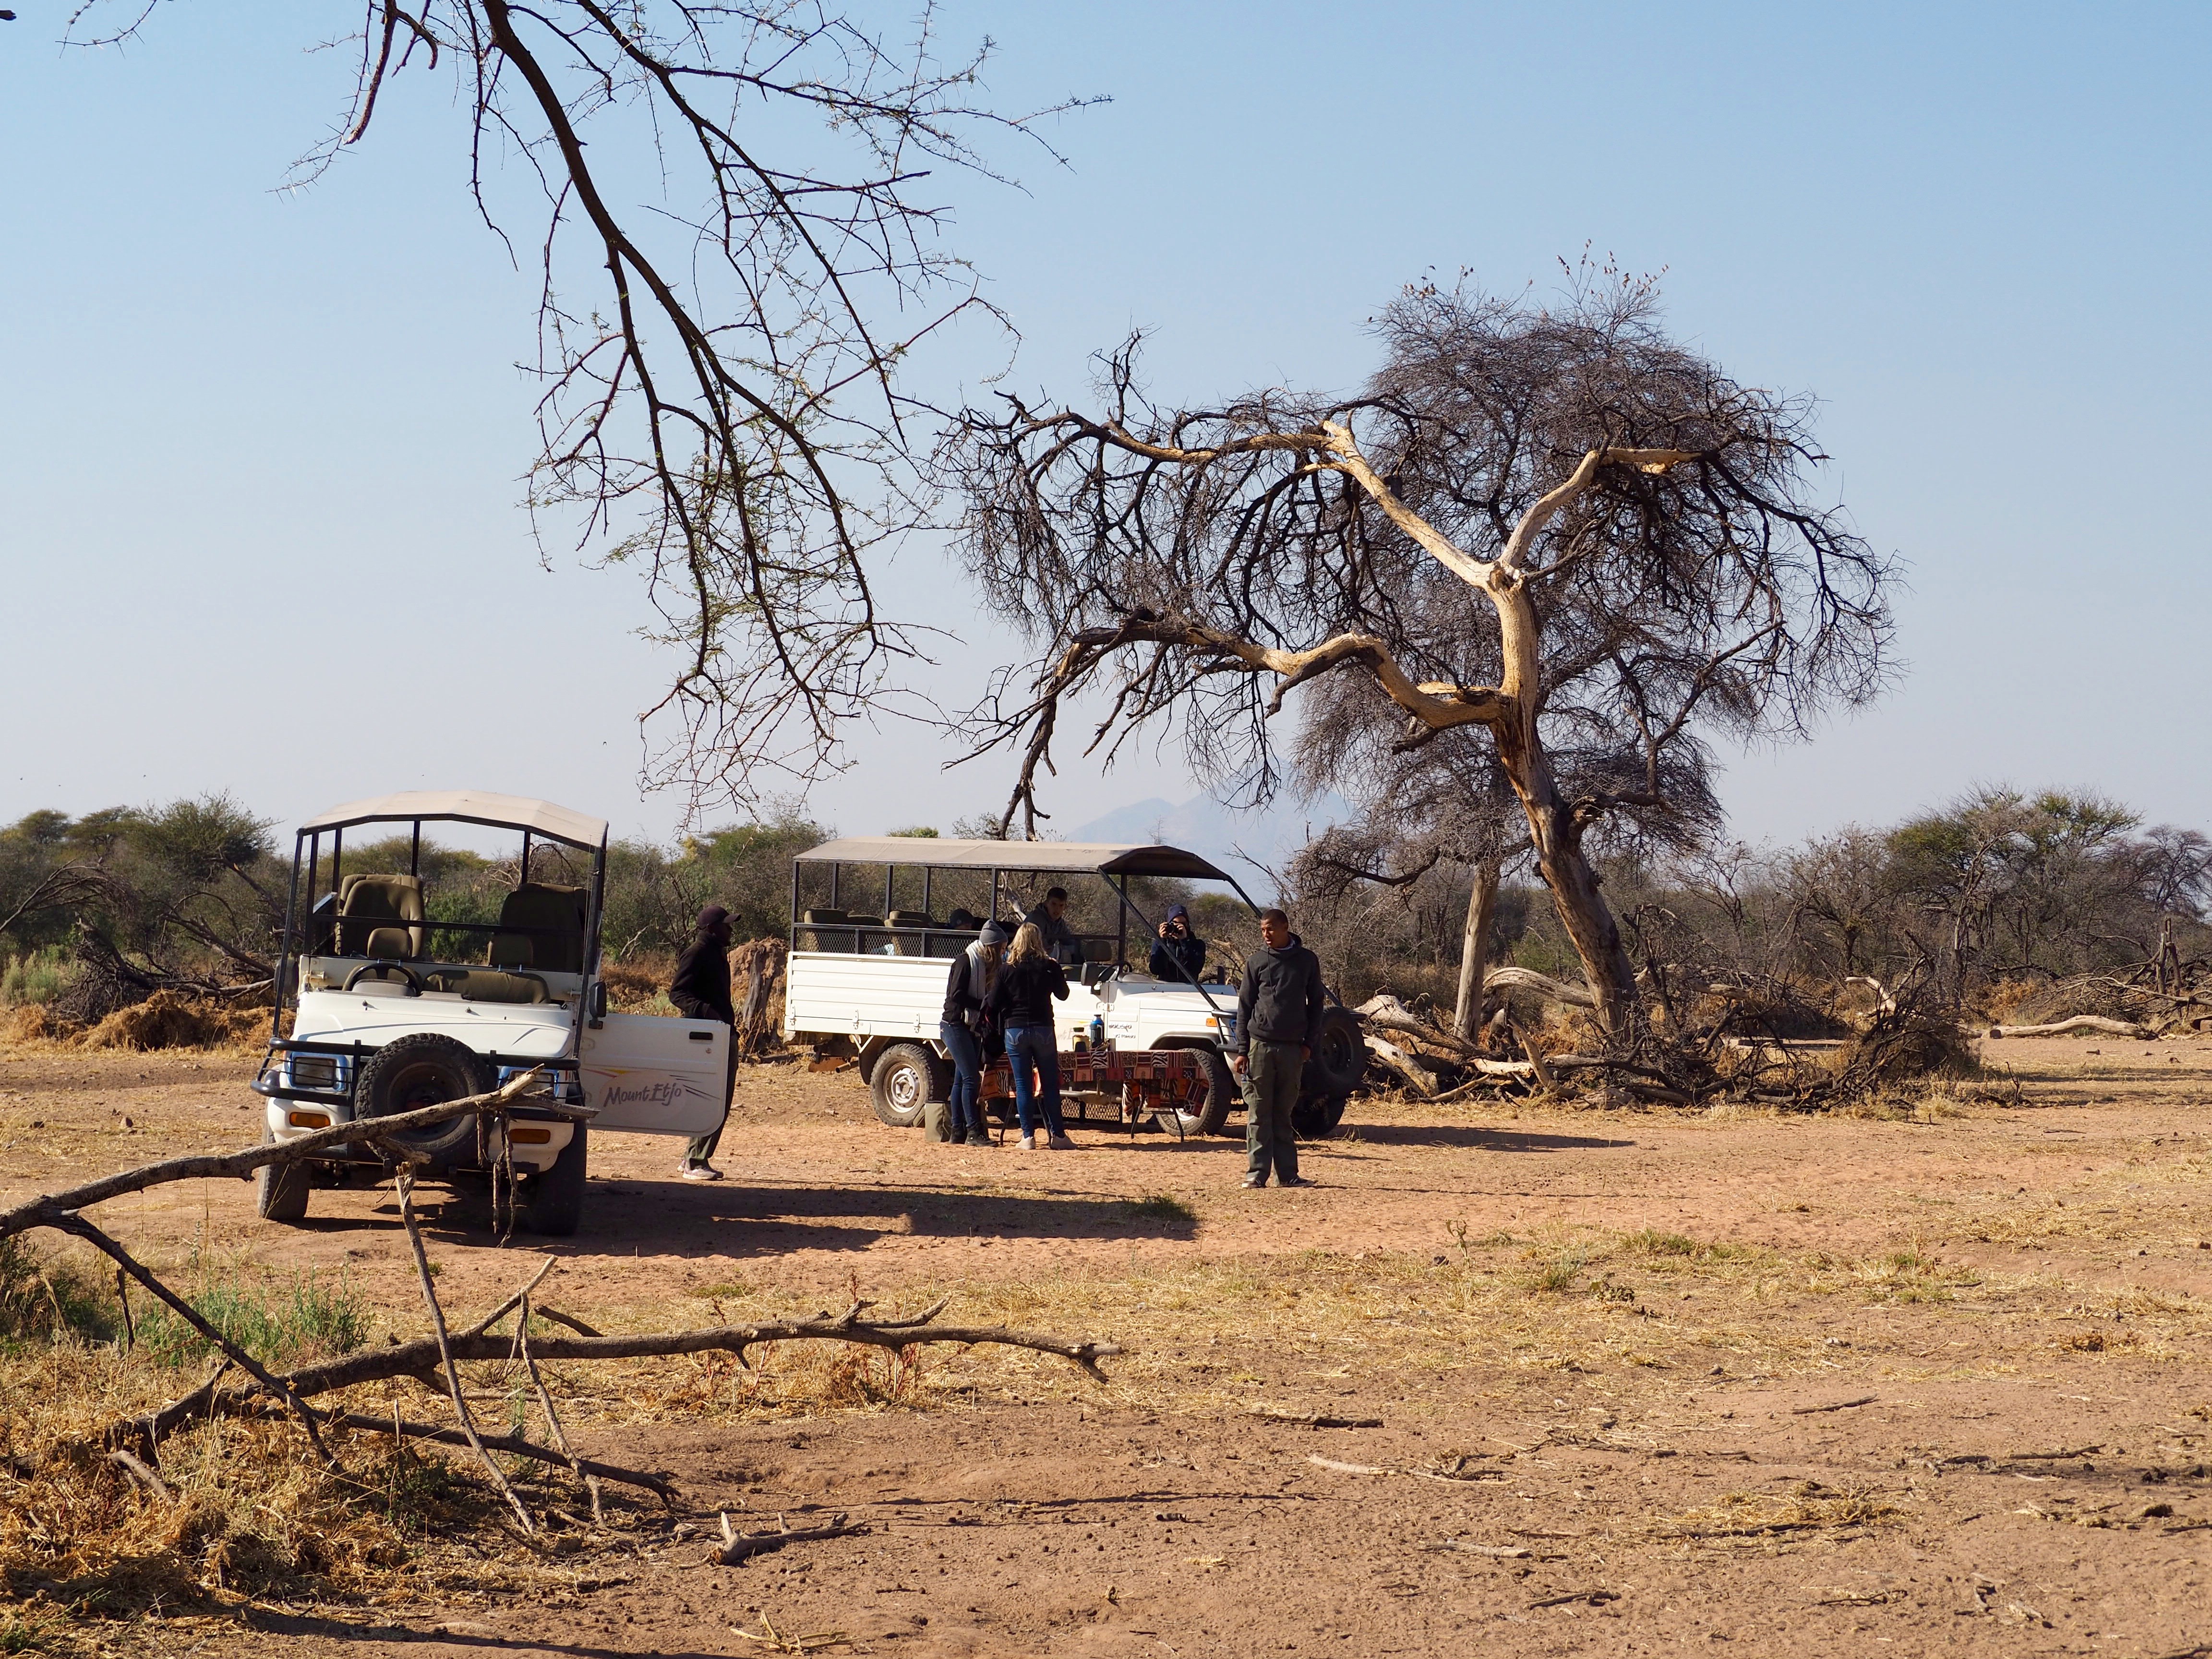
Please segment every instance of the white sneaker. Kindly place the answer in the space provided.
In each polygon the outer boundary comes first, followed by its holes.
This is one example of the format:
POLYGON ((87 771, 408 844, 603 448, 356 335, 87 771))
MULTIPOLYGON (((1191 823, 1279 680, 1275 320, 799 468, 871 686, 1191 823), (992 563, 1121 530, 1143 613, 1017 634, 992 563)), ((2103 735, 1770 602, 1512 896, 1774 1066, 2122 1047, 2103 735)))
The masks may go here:
POLYGON ((1026 1151, 1035 1150, 1035 1144, 1034 1136, 1028 1134, 1024 1134, 1019 1138, 1018 1146, 1020 1150, 1026 1151))
POLYGON ((693 1182, 714 1182, 723 1178, 722 1173, 709 1164, 697 1163, 680 1165, 677 1173, 680 1179, 693 1182))
POLYGON ((1054 1134, 1049 1139, 1048 1146, 1052 1150, 1073 1150, 1075 1145, 1070 1138, 1064 1134, 1054 1134))

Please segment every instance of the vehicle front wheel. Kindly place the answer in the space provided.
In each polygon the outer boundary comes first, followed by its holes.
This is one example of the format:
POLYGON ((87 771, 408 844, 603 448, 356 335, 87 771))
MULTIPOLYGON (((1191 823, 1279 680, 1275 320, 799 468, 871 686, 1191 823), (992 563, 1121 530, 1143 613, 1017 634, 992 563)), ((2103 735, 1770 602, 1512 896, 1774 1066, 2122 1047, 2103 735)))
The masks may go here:
POLYGON ((916 1043, 900 1043, 881 1054, 871 1074, 869 1085, 873 1108, 879 1119, 893 1127, 906 1127, 920 1126, 930 1100, 944 1100, 949 1097, 949 1079, 942 1075, 944 1068, 931 1050, 916 1043))
POLYGON ((587 1126, 575 1124, 571 1139, 547 1170, 523 1180, 520 1194, 520 1221, 526 1231, 545 1237, 571 1237, 578 1231, 584 1205, 587 1175, 587 1126))
POLYGON ((1242 1103, 1242 1090, 1224 1054, 1212 1048, 1194 1048, 1206 1073, 1206 1091, 1194 1111, 1180 1109, 1159 1115, 1173 1119, 1173 1126, 1182 1135, 1216 1135, 1224 1133, 1229 1113, 1242 1103))
MULTIPOLYGON (((291 1224, 303 1219, 307 1213, 311 1188, 309 1170, 303 1163, 296 1160, 261 1165, 255 1170, 256 1212, 261 1219, 291 1224)), ((264 1144, 272 1144, 273 1139, 264 1124, 263 1137, 264 1144)))

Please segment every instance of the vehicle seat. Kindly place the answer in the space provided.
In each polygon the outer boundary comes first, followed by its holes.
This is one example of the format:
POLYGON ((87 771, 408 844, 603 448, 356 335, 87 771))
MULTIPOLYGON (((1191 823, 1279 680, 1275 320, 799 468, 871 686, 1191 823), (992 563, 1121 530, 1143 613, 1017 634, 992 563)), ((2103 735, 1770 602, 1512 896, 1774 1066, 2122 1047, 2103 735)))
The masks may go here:
POLYGON ((337 954, 342 956, 389 954, 393 959, 411 960, 422 956, 425 933, 421 925, 425 915, 422 882, 417 877, 398 874, 357 873, 343 877, 339 895, 337 954), (392 922, 414 925, 388 929, 405 934, 405 949, 388 953, 376 952, 370 945, 371 935, 392 922))
POLYGON ((493 965, 529 967, 542 972, 577 973, 582 972, 586 909, 586 890, 582 888, 528 882, 505 896, 498 926, 520 931, 494 934, 486 957, 493 965), (516 945, 522 946, 527 954, 513 956, 516 945))
POLYGON ((366 953, 369 957, 395 961, 406 959, 410 954, 410 937, 408 929, 392 927, 377 927, 368 933, 366 944, 366 953))
POLYGON ((842 908, 817 907, 804 910, 803 923, 813 925, 800 932, 796 949, 811 952, 844 952, 853 949, 853 935, 840 931, 837 925, 844 922, 847 913, 842 908))
POLYGON ((554 1000, 545 982, 532 974, 509 972, 496 969, 450 969, 434 970, 426 977, 431 989, 458 994, 468 1000, 513 1004, 544 1004, 554 1000))

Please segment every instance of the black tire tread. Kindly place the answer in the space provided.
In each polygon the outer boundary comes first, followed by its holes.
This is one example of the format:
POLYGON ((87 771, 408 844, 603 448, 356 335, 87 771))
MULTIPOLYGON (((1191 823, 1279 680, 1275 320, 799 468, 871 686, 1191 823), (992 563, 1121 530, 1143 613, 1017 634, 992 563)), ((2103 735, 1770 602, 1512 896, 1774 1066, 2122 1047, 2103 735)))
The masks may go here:
POLYGON ((880 1121, 894 1127, 920 1127, 925 1123, 928 1102, 949 1098, 949 1080, 945 1066, 926 1045, 919 1042, 902 1042, 890 1046, 878 1055, 870 1073, 869 1088, 872 1106, 880 1121), (917 1066, 927 1080, 927 1089, 913 1108, 905 1111, 890 1104, 887 1085, 893 1073, 907 1066, 917 1066))

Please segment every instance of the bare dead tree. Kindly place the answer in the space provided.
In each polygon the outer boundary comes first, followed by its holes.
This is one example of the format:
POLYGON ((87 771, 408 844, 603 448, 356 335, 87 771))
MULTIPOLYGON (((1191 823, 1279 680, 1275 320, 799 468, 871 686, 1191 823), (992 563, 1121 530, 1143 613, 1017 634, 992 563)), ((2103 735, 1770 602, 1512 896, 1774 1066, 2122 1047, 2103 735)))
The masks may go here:
MULTIPOLYGON (((1039 120, 1073 106, 1004 116, 975 101, 988 42, 969 56, 939 58, 934 9, 925 3, 909 44, 895 45, 827 0, 358 0, 357 70, 345 114, 296 167, 294 184, 314 181, 367 135, 405 71, 448 71, 473 118, 469 180, 486 223, 540 270, 538 454, 528 493, 532 510, 642 571, 681 669, 646 719, 671 715, 679 733, 647 762, 649 779, 753 804, 786 779, 808 780, 835 766, 840 723, 876 699, 913 637, 878 608, 871 556, 926 517, 908 438, 939 423, 900 386, 899 368, 925 339, 969 311, 990 314, 971 270, 943 244, 942 170, 1000 178, 981 146, 994 135, 1037 138, 1039 120), (518 163, 537 199, 514 205, 501 162, 518 163), (658 177, 660 200, 632 200, 633 179, 658 177)), ((67 39, 82 46, 139 35, 160 0, 88 0, 71 15, 67 39)))
POLYGON ((1004 412, 970 411, 947 441, 945 463, 967 498, 964 550, 985 600, 1036 642, 1038 659, 1006 673, 968 717, 976 753, 1012 749, 1020 769, 1005 818, 1035 834, 1039 787, 1066 700, 1094 693, 1107 704, 1090 744, 1109 760, 1139 729, 1179 720, 1195 768, 1262 800, 1282 781, 1269 722, 1292 690, 1335 674, 1361 681, 1378 714, 1375 738, 1413 750, 1455 731, 1482 734, 1521 811, 1534 866, 1549 887, 1608 1030, 1623 1036, 1635 1022, 1634 973, 1583 842, 1592 827, 1614 815, 1664 813, 1701 745, 1717 736, 1792 736, 1825 707, 1870 698, 1885 681, 1891 565, 1813 498, 1810 402, 1741 384, 1664 334, 1650 285, 1606 275, 1578 283, 1555 308, 1427 288, 1408 290, 1378 321, 1385 362, 1361 396, 1330 399, 1269 390, 1216 408, 1164 408, 1139 386, 1135 340, 1104 362, 1097 413, 1007 400, 1004 412))

